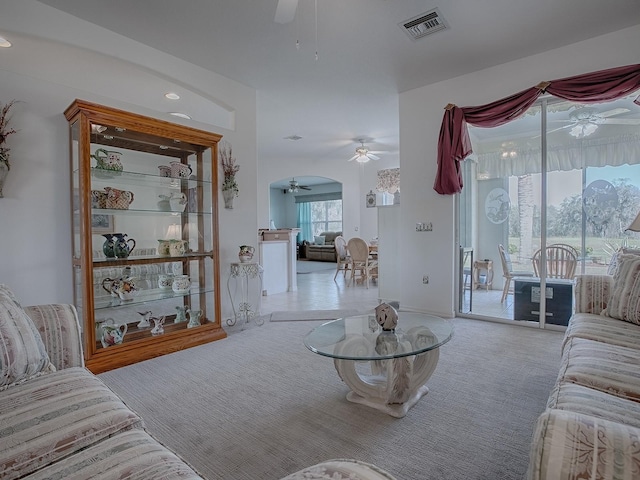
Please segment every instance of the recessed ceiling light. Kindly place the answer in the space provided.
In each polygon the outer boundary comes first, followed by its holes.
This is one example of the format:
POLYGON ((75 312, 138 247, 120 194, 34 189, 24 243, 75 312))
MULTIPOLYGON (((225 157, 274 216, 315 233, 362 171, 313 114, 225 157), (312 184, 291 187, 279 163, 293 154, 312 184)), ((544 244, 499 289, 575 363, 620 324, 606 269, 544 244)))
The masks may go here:
POLYGON ((184 113, 178 112, 170 112, 170 116, 171 115, 182 118, 186 119, 190 119, 192 118, 188 115, 184 113))
POLYGON ((178 94, 171 92, 169 92, 165 94, 165 96, 166 98, 172 100, 176 100, 180 99, 180 96, 178 94))
POLYGON ((11 42, 6 39, 2 37, 0 37, 0 47, 7 48, 12 46, 11 42))

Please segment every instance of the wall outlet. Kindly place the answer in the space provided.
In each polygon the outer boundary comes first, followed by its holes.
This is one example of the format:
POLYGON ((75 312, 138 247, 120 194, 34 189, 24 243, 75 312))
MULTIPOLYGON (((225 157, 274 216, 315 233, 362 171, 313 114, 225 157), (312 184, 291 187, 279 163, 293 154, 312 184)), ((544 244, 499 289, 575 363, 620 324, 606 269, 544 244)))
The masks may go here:
POLYGON ((429 276, 427 275, 423 275, 423 278, 422 283, 424 284, 428 284, 429 282, 429 276))

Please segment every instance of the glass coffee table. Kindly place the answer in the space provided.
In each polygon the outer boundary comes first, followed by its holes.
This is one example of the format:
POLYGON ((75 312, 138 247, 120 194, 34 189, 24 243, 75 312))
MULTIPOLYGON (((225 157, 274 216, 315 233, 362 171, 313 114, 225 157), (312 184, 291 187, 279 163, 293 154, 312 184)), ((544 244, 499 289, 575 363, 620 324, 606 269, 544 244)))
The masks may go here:
POLYGON ((398 324, 394 331, 383 331, 372 314, 347 317, 328 322, 317 327, 305 336, 304 343, 312 352, 332 358, 339 376, 351 390, 346 396, 349 401, 366 405, 398 418, 403 417, 429 390, 425 384, 436 368, 439 357, 439 348, 453 337, 453 327, 447 320, 431 315, 408 312, 398 312, 398 324), (363 372, 362 362, 368 362, 370 371, 363 372))

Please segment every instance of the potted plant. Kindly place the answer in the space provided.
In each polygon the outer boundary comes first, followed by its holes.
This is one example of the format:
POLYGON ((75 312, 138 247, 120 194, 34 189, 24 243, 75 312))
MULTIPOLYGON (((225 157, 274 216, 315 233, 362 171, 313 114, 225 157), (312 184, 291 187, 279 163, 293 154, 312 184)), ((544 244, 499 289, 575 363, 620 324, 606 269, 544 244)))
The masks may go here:
POLYGON ((239 170, 239 166, 235 164, 236 160, 232 153, 232 148, 230 144, 224 141, 220 145, 220 150, 219 150, 223 172, 224 179, 222 185, 223 196, 225 203, 225 208, 229 209, 233 208, 233 198, 238 196, 239 192, 238 184, 235 179, 235 175, 239 170))
POLYGON ((6 141, 8 136, 16 132, 16 130, 8 126, 10 120, 9 111, 16 102, 17 101, 13 100, 5 105, 0 112, 0 198, 4 197, 2 190, 5 179, 10 169, 9 154, 10 149, 6 145, 6 141))

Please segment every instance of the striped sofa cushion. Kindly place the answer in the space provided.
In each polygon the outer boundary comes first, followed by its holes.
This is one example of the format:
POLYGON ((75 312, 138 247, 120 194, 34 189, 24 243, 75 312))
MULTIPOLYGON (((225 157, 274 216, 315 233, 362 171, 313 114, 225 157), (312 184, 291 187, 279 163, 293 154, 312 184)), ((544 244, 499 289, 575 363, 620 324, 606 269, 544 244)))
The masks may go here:
POLYGON ((526 480, 593 479, 609 479, 632 480, 637 479, 640 471, 640 449, 638 445, 640 438, 640 429, 630 426, 568 411, 556 410, 549 410, 540 415, 535 429, 526 480))
POLYGON ((614 276, 614 286, 607 306, 601 314, 640 325, 640 256, 636 255, 625 254, 619 257, 617 270, 614 276))
POLYGON ((12 292, 4 285, 0 285, 0 391, 19 383, 43 374, 55 371, 55 367, 51 363, 41 338, 35 326, 16 299, 12 292))
POLYGON ((84 480, 90 478, 94 480, 119 480, 124 479, 147 480, 171 480, 176 479, 189 480, 202 479, 188 465, 142 430, 129 430, 115 435, 84 450, 46 467, 26 477, 30 480, 84 480))
POLYGON ((0 476, 3 480, 19 478, 111 436, 119 431, 142 426, 142 419, 133 412, 110 390, 96 377, 83 368, 75 367, 44 375, 7 389, 0 396, 0 476))
POLYGON ((573 337, 565 346, 562 357, 558 383, 569 382, 581 385, 634 401, 640 402, 640 350, 611 345, 601 342, 573 337))
POLYGON ((580 385, 566 382, 562 382, 554 387, 549 397, 547 408, 571 411, 629 425, 640 429, 640 403, 622 398, 597 390, 580 385))
POLYGON ((640 350, 640 327, 631 323, 623 321, 602 315, 579 313, 573 315, 565 334, 563 344, 563 348, 571 337, 582 338, 604 342, 609 344, 638 349, 640 350))

